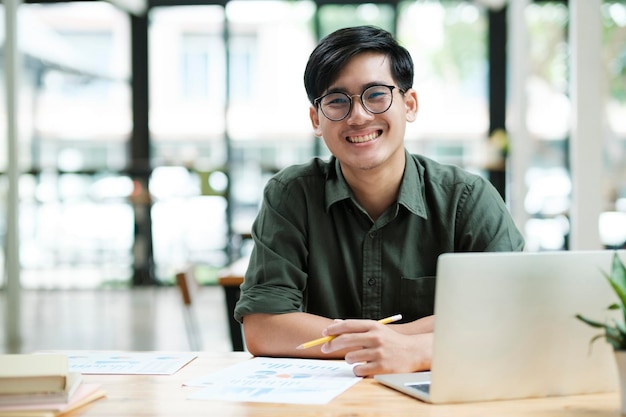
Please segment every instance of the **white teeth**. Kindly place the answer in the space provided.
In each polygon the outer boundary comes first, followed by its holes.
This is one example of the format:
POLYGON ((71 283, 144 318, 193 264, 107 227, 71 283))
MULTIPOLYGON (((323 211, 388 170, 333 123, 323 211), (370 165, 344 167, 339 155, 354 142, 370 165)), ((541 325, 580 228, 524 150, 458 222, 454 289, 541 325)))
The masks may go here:
POLYGON ((352 143, 361 143, 365 142, 370 141, 378 137, 378 132, 374 132, 364 136, 353 136, 347 137, 348 141, 352 143))

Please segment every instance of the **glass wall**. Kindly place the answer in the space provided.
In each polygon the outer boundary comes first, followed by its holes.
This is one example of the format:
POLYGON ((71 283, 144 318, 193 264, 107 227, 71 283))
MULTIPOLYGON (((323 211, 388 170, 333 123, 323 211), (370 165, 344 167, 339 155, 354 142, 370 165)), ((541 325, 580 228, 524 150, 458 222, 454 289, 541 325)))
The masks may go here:
POLYGON ((481 173, 488 162, 482 158, 489 128, 488 71, 486 9, 469 2, 418 1, 401 3, 398 15, 398 37, 409 50, 413 58, 415 67, 415 87, 419 100, 419 110, 417 120, 408 126, 406 142, 409 150, 429 156, 442 162, 456 164, 481 173))
POLYGON ((549 3, 532 4, 525 10, 530 39, 529 63, 530 73, 526 88, 528 104, 527 125, 531 141, 528 145, 532 150, 530 165, 527 170, 525 180, 528 190, 524 203, 525 208, 530 217, 525 227, 528 248, 532 250, 551 250, 567 248, 566 237, 569 231, 569 214, 571 191, 568 162, 569 121, 570 111, 568 73, 569 47, 567 38, 568 8, 564 3, 549 3))
POLYGON ((214 270, 225 265, 229 259, 229 250, 234 244, 239 254, 239 239, 246 236, 256 213, 265 181, 282 166, 304 160, 312 155, 306 96, 296 92, 302 90, 300 73, 314 41, 309 24, 316 9, 308 2, 262 1, 254 2, 232 1, 226 6, 161 7, 153 9, 150 17, 151 95, 150 124, 154 153, 152 165, 156 167, 152 180, 155 259, 159 276, 171 275, 188 261, 214 270))
POLYGON ((600 234, 605 246, 610 247, 626 247, 626 1, 605 1, 602 8, 603 26, 603 65, 607 82, 607 97, 606 112, 607 116, 606 157, 607 180, 606 185, 606 211, 600 216, 600 234))
POLYGON ((285 166, 306 161, 314 155, 314 139, 308 114, 309 105, 302 82, 304 67, 316 40, 313 31, 313 21, 316 9, 313 2, 257 1, 252 4, 247 0, 230 1, 226 7, 229 24, 229 36, 230 92, 226 120, 230 152, 231 199, 234 229, 239 235, 247 235, 261 199, 263 188, 269 177, 285 166))
POLYGON ((359 4, 357 1, 352 4, 345 4, 342 2, 336 2, 341 4, 328 4, 320 6, 319 13, 320 38, 334 31, 343 27, 359 25, 373 25, 381 27, 393 33, 395 32, 396 20, 396 12, 394 6, 390 4, 379 4, 367 3, 359 4))
MULTIPOLYGON (((529 105, 527 119, 527 124, 531 139, 532 158, 525 179, 528 190, 524 204, 530 218, 524 229, 528 250, 555 250, 568 248, 569 219, 572 185, 568 163, 570 114, 569 83, 569 45, 567 37, 569 14, 567 6, 560 2, 543 2, 529 5, 525 16, 530 34, 530 76, 526 87, 529 105)), ((606 109, 605 136, 596 139, 604 142, 605 167, 603 179, 600 184, 603 190, 605 211, 599 220, 601 241, 608 247, 620 247, 626 243, 626 149, 626 97, 625 93, 626 70, 626 3, 606 0, 602 6, 603 37, 602 66, 606 80, 606 109)))
MULTIPOLYGON (((129 46, 129 23, 127 15, 106 2, 82 3, 24 4, 18 9, 18 36, 23 53, 19 99, 19 163, 22 174, 19 180, 20 197, 19 216, 21 275, 23 287, 92 287, 107 281, 124 281, 129 278, 132 260, 133 220, 132 211, 126 200, 132 190, 132 181, 121 172, 127 167, 127 144, 130 131, 129 46)), ((0 172, 6 172, 6 160, 0 159, 0 172)), ((6 149, 5 130, 0 145, 6 149)), ((1 225, 6 218, 3 205, 1 225)))
POLYGON ((224 42, 225 12, 222 6, 155 7, 149 13, 149 54, 150 106, 149 119, 153 173, 150 180, 150 194, 152 198, 152 225, 155 271, 157 280, 168 280, 190 263, 208 266, 213 275, 216 269, 226 264, 227 237, 226 194, 227 144, 224 139, 226 102, 226 46, 224 42))
MULTIPOLYGON (((324 4, 318 7, 313 0, 232 1, 222 5, 153 7, 149 12, 149 113, 151 172, 149 189, 156 281, 169 284, 176 272, 190 264, 199 265, 200 280, 214 283, 217 270, 250 248, 245 240, 260 203, 262 190, 269 177, 283 167, 329 153, 322 142, 313 136, 302 78, 306 61, 318 38, 344 26, 369 23, 394 31, 413 56, 416 72, 414 86, 421 102, 417 120, 408 126, 406 144, 409 150, 480 173, 491 165, 488 137, 489 124, 487 35, 487 9, 478 2, 459 0, 422 0, 369 4, 324 4)), ((22 5, 19 10, 24 52, 20 94, 20 219, 22 279, 24 287, 94 287, 111 283, 128 285, 132 274, 135 213, 129 201, 140 197, 130 175, 129 143, 132 130, 130 74, 130 17, 106 1, 22 5)), ((532 161, 525 178, 529 190, 524 204, 531 218, 523 227, 530 250, 566 249, 571 186, 567 159, 570 111, 567 26, 569 9, 561 1, 531 3, 524 17, 529 27, 531 74, 527 87, 529 107, 527 123, 531 136, 532 161)), ((620 233, 626 211, 626 7, 623 1, 603 2, 603 67, 607 74, 606 107, 606 174, 602 185, 606 192, 606 211, 601 220, 606 245, 618 246, 626 240, 620 233)), ((4 237, 6 178, 0 175, 0 235, 4 237)), ((6 172, 6 156, 0 151, 0 172, 6 172)), ((5 131, 1 131, 0 146, 6 148, 5 131)))

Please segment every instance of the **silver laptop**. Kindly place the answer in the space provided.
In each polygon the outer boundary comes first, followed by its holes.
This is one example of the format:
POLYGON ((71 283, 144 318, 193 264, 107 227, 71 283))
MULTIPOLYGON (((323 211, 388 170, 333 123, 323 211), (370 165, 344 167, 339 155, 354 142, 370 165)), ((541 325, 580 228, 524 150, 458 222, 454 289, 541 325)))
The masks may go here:
MULTIPOLYGON (((435 304, 435 331, 431 372, 377 375, 375 379, 381 383, 427 402, 436 403, 450 403, 579 394, 615 390, 617 386, 617 373, 611 346, 602 338, 591 345, 589 341, 603 330, 594 329, 575 318, 578 313, 602 321, 606 318, 617 316, 606 308, 617 300, 602 272, 610 273, 613 251, 579 251, 495 253, 458 253, 440 255, 438 262, 435 304)), ((626 251, 619 251, 620 258, 626 263, 626 251)))

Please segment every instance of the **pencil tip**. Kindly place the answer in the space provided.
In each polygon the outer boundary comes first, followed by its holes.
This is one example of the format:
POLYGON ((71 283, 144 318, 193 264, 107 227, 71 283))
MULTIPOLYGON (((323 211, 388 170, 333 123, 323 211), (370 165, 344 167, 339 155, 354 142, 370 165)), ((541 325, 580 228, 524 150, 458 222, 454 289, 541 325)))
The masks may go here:
POLYGON ((299 350, 303 349, 304 347, 302 344, 298 346, 297 345, 296 349, 299 350))

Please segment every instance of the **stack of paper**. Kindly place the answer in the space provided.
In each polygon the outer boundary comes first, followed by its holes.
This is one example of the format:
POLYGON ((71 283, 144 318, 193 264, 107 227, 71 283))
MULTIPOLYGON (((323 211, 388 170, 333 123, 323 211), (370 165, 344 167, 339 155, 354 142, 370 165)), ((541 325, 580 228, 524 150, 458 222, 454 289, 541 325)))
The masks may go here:
POLYGON ((67 412, 104 396, 104 393, 97 384, 86 384, 82 382, 82 374, 75 372, 69 372, 68 359, 66 355, 46 354, 2 354, 0 358, 0 416, 55 416, 67 412))

